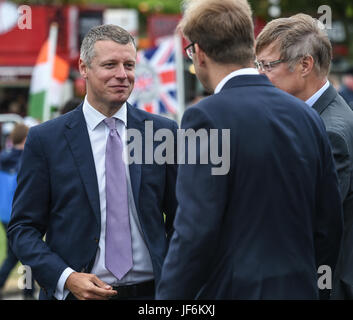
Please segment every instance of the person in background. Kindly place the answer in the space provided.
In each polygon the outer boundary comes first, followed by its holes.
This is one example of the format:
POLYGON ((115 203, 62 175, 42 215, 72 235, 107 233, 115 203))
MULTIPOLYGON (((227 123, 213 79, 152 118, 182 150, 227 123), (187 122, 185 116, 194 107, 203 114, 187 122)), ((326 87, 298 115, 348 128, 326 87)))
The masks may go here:
MULTIPOLYGON (((207 91, 215 93, 185 111, 180 128, 191 131, 221 132, 228 128, 229 139, 218 138, 212 152, 226 151, 230 170, 215 174, 210 162, 205 161, 208 147, 196 149, 196 164, 179 164, 177 180, 177 195, 178 207, 174 224, 174 231, 162 270, 162 275, 157 291, 157 299, 317 299, 319 294, 317 283, 317 268, 319 264, 335 265, 339 249, 342 232, 342 209, 336 172, 328 139, 324 125, 318 114, 298 99, 274 87, 265 75, 260 75, 255 68, 254 29, 250 4, 245 0, 193 0, 188 2, 179 27, 190 43, 185 49, 195 66, 196 74, 207 91)), ((187 147, 185 159, 190 153, 187 147)))
MULTIPOLYGON (((306 14, 298 14, 291 17, 276 19, 267 24, 256 39, 256 53, 260 72, 264 73, 277 87, 304 101, 307 105, 318 113, 323 120, 331 145, 337 171, 344 212, 344 228, 343 251, 337 266, 337 272, 340 278, 338 286, 334 291, 341 296, 348 290, 353 299, 353 291, 347 288, 352 288, 353 282, 347 283, 347 277, 353 274, 353 254, 353 219, 353 112, 331 84, 329 83, 328 78, 332 56, 332 47, 326 32, 319 27, 318 21, 306 14)), ((320 290, 321 299, 328 299, 330 295, 330 289, 320 290)), ((329 265, 334 273, 334 263, 329 265)))
MULTIPOLYGON (((12 146, 10 149, 6 149, 0 153, 0 167, 1 177, 0 181, 1 187, 0 193, 6 195, 0 199, 8 204, 1 203, 1 209, 7 212, 1 212, 1 221, 5 230, 7 230, 8 223, 10 219, 12 198, 16 185, 16 177, 21 163, 22 155, 25 143, 29 128, 24 124, 20 123, 20 124, 15 125, 10 135, 12 146)), ((12 269, 16 266, 18 260, 12 251, 8 241, 7 243, 7 255, 0 268, 0 290, 2 290, 12 269)), ((32 281, 31 289, 24 288, 23 293, 24 299, 34 299, 35 288, 34 287, 34 281, 32 281)))
POLYGON ((10 135, 10 140, 13 147, 3 150, 0 154, 0 170, 10 173, 14 173, 18 172, 19 167, 25 143, 29 128, 24 124, 20 123, 15 125, 10 135))
POLYGON ((353 66, 346 71, 346 72, 343 78, 343 83, 340 89, 339 88, 339 93, 351 108, 353 109, 353 66))
POLYGON ((62 115, 75 109, 81 103, 81 99, 76 97, 74 97, 66 102, 63 106, 60 111, 61 116, 62 115))

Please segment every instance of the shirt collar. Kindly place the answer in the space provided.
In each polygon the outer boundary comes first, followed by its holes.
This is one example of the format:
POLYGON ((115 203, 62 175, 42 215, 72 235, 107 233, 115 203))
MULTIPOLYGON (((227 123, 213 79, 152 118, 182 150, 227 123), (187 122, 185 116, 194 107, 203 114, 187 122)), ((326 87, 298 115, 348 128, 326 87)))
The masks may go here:
POLYGON ((227 81, 236 76, 243 75, 259 75, 259 73, 257 69, 253 68, 243 68, 232 72, 222 79, 217 86, 214 91, 215 94, 221 91, 221 90, 226 83, 227 81))
POLYGON ((325 84, 313 95, 307 100, 305 101, 307 105, 309 105, 311 108, 315 103, 328 88, 330 84, 328 80, 327 80, 325 84))
MULTIPOLYGON (((107 117, 94 108, 88 101, 86 96, 84 100, 83 109, 84 116, 89 130, 93 131, 102 121, 107 118, 107 117)), ((116 118, 120 120, 124 123, 125 127, 127 126, 127 106, 125 102, 122 106, 112 117, 116 118)))

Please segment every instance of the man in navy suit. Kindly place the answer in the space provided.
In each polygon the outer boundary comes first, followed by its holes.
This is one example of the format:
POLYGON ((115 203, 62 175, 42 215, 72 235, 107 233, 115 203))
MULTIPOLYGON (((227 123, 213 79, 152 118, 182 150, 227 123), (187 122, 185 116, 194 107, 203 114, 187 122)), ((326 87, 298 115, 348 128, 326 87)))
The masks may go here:
MULTIPOLYGON (((133 88, 136 57, 136 49, 133 37, 121 27, 110 25, 103 25, 91 29, 82 42, 79 66, 81 74, 86 80, 87 94, 83 103, 76 109, 62 116, 32 128, 29 132, 18 177, 18 186, 14 198, 12 216, 9 226, 8 235, 13 251, 23 264, 28 265, 41 288, 40 299, 129 299, 154 298, 154 283, 159 280, 163 260, 166 253, 176 208, 175 185, 177 168, 175 164, 145 164, 123 161, 123 157, 128 157, 126 145, 114 159, 110 155, 117 151, 113 144, 108 155, 108 143, 118 143, 119 148, 127 137, 130 128, 144 136, 146 121, 152 121, 154 131, 164 127, 174 133, 178 130, 175 122, 134 108, 126 102, 133 88), (116 220, 127 222, 130 228, 119 229, 119 222, 113 229, 108 239, 108 231, 116 220), (115 252, 122 242, 124 247, 118 257, 115 252), (116 235, 121 237, 123 233, 129 235, 111 243, 116 235), (125 268, 122 273, 116 271, 119 265, 125 268), (111 181, 115 177, 119 179, 112 185, 111 181)), ((144 142, 141 150, 132 150, 145 155, 144 142)), ((158 144, 149 142, 154 149, 158 144)))
MULTIPOLYGON (((338 255, 342 231, 342 211, 338 183, 334 163, 324 125, 318 114, 298 99, 274 87, 265 75, 260 75, 254 67, 254 45, 253 26, 250 7, 246 0, 193 0, 186 8, 180 27, 190 44, 186 49, 195 66, 196 74, 204 86, 213 94, 185 111, 182 121, 182 129, 230 129, 229 153, 230 167, 227 174, 211 175, 211 164, 185 164, 178 167, 177 192, 178 207, 174 223, 174 231, 157 290, 157 299, 318 299, 318 266, 323 265, 334 266, 338 255)), ((199 161, 204 156, 201 148, 196 153, 199 161)))

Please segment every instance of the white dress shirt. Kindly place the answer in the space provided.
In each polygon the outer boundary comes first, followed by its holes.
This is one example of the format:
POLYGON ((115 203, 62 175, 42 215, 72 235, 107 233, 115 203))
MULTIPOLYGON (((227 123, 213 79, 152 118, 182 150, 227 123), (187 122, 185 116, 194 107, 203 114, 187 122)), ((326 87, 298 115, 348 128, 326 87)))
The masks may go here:
POLYGON ((313 95, 307 100, 304 102, 311 107, 315 104, 315 103, 321 96, 329 87, 330 84, 329 81, 325 81, 327 82, 313 95))
POLYGON ((257 69, 253 68, 244 68, 237 70, 229 74, 219 82, 214 91, 215 94, 219 93, 228 80, 236 76, 243 75, 259 75, 259 73, 257 69))
MULTIPOLYGON (((83 112, 86 122, 93 153, 99 191, 101 224, 100 236, 98 248, 94 264, 91 273, 97 275, 98 278, 110 285, 131 284, 151 280, 154 278, 151 258, 146 244, 143 237, 143 234, 137 213, 133 196, 130 177, 129 168, 125 160, 128 192, 128 199, 133 255, 133 267, 120 281, 109 271, 105 267, 105 242, 106 220, 105 163, 105 158, 106 142, 110 131, 103 121, 106 117, 90 105, 86 96, 83 106, 83 112)), ((121 121, 116 121, 117 130, 121 138, 125 142, 127 123, 127 108, 126 103, 113 116, 121 121)), ((70 291, 63 289, 67 278, 74 270, 66 268, 60 278, 54 295, 57 299, 64 300, 70 291)), ((127 159, 127 153, 126 142, 124 152, 125 159, 127 159)))

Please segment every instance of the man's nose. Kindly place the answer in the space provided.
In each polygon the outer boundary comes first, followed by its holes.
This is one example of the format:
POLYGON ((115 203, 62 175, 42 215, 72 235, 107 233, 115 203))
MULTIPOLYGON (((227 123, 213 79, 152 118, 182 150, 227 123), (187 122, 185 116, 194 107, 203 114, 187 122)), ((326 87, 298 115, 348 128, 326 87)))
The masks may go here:
POLYGON ((117 78, 122 79, 126 79, 127 77, 127 75, 123 64, 119 64, 116 69, 115 76, 117 78))

